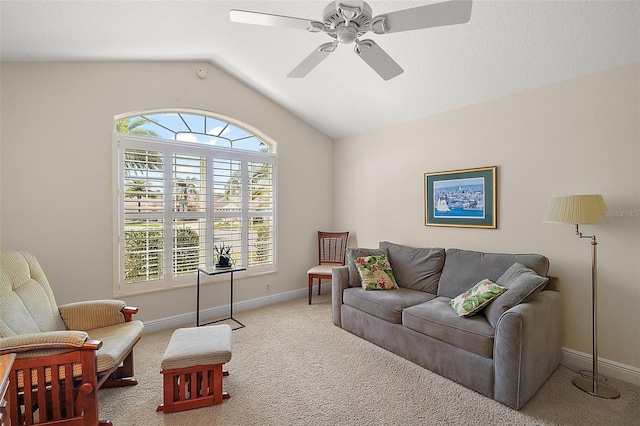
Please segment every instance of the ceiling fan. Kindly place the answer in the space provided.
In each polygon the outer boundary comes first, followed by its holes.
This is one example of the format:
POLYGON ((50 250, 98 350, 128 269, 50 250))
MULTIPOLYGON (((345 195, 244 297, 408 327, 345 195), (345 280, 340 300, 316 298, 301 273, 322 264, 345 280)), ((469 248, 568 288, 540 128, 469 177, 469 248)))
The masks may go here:
POLYGON ((364 34, 370 31, 378 35, 464 23, 470 20, 472 0, 453 0, 396 11, 373 17, 371 8, 365 1, 349 0, 336 0, 325 7, 322 22, 301 18, 234 9, 230 11, 231 22, 306 30, 313 33, 322 32, 332 37, 333 41, 321 45, 316 49, 287 75, 292 78, 303 78, 340 45, 356 43, 353 51, 386 81, 402 74, 403 70, 377 43, 370 39, 360 39, 364 34))

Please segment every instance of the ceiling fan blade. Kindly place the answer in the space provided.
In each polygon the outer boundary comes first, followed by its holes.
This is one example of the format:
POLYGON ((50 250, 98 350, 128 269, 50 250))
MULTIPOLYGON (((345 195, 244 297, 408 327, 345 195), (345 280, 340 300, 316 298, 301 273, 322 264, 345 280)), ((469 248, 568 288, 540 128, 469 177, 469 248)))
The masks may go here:
POLYGON ((319 23, 321 27, 325 26, 322 23, 302 18, 291 17, 264 13, 232 9, 230 12, 230 19, 232 22, 276 27, 280 27, 304 30, 309 30, 313 27, 317 28, 319 23))
POLYGON ((373 40, 367 39, 368 40, 357 41, 355 52, 375 71, 385 80, 389 80, 397 76, 403 72, 403 69, 378 45, 373 40))
POLYGON ((472 0, 454 0, 391 12, 373 18, 371 25, 375 33, 379 34, 386 33, 390 33, 465 23, 470 20, 472 5, 472 0))
POLYGON ((317 48, 286 76, 290 78, 303 78, 330 54, 336 49, 338 43, 335 41, 333 42, 325 43, 317 48))

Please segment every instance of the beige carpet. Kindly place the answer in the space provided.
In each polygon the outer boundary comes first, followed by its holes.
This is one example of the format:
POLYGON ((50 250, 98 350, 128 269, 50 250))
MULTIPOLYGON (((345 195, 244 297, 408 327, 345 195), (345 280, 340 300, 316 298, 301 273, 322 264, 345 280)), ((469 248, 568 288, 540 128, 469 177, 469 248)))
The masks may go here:
POLYGON ((611 379, 611 383, 622 392, 621 399, 606 400, 588 395, 572 385, 573 372, 561 366, 521 411, 515 411, 418 366, 349 333, 331 324, 330 295, 314 296, 312 306, 302 299, 237 313, 236 317, 248 327, 233 332, 233 356, 227 367, 231 375, 224 378, 224 388, 231 394, 231 398, 216 406, 169 414, 157 413, 155 408, 162 402, 162 379, 159 371, 160 359, 169 340, 172 330, 143 335, 135 351, 136 376, 140 383, 136 387, 99 390, 100 418, 112 420, 115 426, 174 425, 512 425, 640 425, 640 387, 611 379))

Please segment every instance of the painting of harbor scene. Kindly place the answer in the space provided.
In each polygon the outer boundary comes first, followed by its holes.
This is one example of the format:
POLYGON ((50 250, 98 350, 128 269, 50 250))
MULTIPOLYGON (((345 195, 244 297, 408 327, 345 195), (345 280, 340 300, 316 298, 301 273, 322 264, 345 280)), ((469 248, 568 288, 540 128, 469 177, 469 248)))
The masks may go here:
POLYGON ((490 228, 496 228, 496 166, 481 168, 429 173, 425 173, 425 225, 490 228))
POLYGON ((434 217, 479 217, 483 218, 485 215, 484 200, 485 196, 485 185, 484 178, 478 177, 478 178, 443 180, 434 182, 434 217))

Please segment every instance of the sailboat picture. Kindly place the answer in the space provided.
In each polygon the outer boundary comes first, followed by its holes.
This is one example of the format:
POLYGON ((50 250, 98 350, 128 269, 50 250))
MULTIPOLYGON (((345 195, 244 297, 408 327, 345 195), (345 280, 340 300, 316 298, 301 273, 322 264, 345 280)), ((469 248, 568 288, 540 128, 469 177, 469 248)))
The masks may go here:
POLYGON ((432 173, 425 173, 425 225, 477 227, 495 228, 495 192, 496 188, 495 181, 495 175, 496 167, 432 173))
POLYGON ((467 217, 474 217, 483 218, 485 215, 484 203, 485 193, 485 181, 483 177, 476 178, 445 180, 434 182, 434 206, 435 204, 434 216, 437 217, 441 216, 462 218, 467 217))

